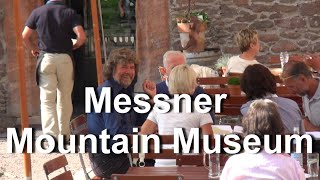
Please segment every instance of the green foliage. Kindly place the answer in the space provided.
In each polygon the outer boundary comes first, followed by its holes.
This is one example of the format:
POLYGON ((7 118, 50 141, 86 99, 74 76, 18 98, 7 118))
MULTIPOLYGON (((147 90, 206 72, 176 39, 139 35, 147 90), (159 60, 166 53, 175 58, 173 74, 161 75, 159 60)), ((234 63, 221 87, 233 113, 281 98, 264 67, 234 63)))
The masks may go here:
POLYGON ((109 27, 107 26, 115 25, 119 24, 120 20, 120 14, 118 6, 118 0, 104 0, 102 1, 101 2, 101 6, 103 21, 104 26, 109 27))
POLYGON ((120 17, 120 13, 118 5, 118 0, 102 0, 101 3, 101 7, 103 22, 103 26, 106 34, 109 36, 115 33, 121 34, 122 33, 126 31, 125 27, 122 27, 120 23, 121 19, 120 17))
POLYGON ((214 65, 216 69, 218 69, 222 67, 226 67, 229 60, 233 55, 231 54, 223 54, 217 61, 215 65, 214 65))
POLYGON ((232 77, 228 80, 227 84, 230 85, 240 85, 240 78, 238 77, 232 77))
POLYGON ((207 13, 203 11, 199 11, 201 12, 190 12, 190 14, 186 13, 184 15, 180 15, 176 16, 176 22, 179 23, 189 23, 191 18, 192 17, 196 17, 202 22, 208 23, 209 21, 209 17, 207 13))
POLYGON ((206 12, 202 11, 198 12, 192 12, 190 13, 190 17, 194 16, 195 17, 199 17, 197 18, 203 22, 208 22, 209 20, 208 14, 206 12))

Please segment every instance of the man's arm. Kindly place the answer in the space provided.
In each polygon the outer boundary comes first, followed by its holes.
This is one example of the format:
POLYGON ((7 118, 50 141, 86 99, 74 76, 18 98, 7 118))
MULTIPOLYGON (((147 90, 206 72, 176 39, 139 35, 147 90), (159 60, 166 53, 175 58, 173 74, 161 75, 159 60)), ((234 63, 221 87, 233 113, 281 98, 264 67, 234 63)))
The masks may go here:
POLYGON ((313 125, 308 118, 306 118, 303 120, 304 122, 305 131, 320 131, 320 127, 313 125))
POLYGON ((76 26, 73 29, 73 30, 77 36, 77 38, 74 44, 73 45, 73 50, 74 50, 80 47, 85 43, 86 39, 86 34, 82 26, 80 25, 76 26))
POLYGON ((120 13, 120 17, 124 17, 125 15, 124 7, 123 0, 118 0, 118 6, 120 13))
POLYGON ((32 55, 36 57, 37 56, 39 55, 39 51, 38 47, 37 47, 32 43, 31 42, 31 36, 34 31, 34 30, 30 28, 27 26, 26 25, 22 33, 22 38, 24 42, 26 47, 30 48, 31 50, 32 55))
POLYGON ((140 133, 143 134, 147 135, 155 133, 157 130, 157 124, 156 124, 150 120, 148 119, 147 119, 142 126, 141 129, 140 133))
POLYGON ((202 131, 202 134, 205 135, 213 135, 214 134, 212 128, 213 123, 212 125, 212 123, 209 123, 205 124, 200 127, 202 131))

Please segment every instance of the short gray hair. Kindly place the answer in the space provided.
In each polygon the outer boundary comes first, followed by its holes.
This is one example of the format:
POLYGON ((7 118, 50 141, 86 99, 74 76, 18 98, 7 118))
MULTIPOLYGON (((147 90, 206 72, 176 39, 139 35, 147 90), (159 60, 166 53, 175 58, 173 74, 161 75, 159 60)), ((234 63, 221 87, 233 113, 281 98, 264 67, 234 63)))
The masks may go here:
POLYGON ((175 51, 169 50, 171 51, 167 51, 163 56, 163 64, 166 69, 168 62, 169 64, 169 56, 170 58, 175 57, 182 57, 186 63, 186 59, 187 59, 184 53, 183 53, 179 51, 175 51))
POLYGON ((288 77, 293 76, 303 75, 308 78, 312 78, 312 73, 310 69, 304 62, 296 61, 289 61, 289 62, 285 64, 283 69, 282 78, 284 78, 284 79, 288 77))

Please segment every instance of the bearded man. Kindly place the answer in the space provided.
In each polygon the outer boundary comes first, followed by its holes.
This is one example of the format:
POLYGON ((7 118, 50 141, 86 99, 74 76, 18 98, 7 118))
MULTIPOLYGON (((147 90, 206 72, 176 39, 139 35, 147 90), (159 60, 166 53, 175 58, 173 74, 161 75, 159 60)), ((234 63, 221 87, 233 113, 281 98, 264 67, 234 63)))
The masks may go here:
MULTIPOLYGON (((103 87, 111 87, 111 103, 114 99, 118 94, 125 94, 133 98, 134 88, 137 79, 136 74, 138 71, 139 62, 136 58, 134 51, 126 48, 114 49, 110 54, 104 69, 105 81, 97 90, 97 99, 99 99, 103 87)), ((118 134, 132 134, 133 128, 142 124, 144 119, 140 118, 138 113, 134 112, 133 108, 127 113, 118 113, 112 106, 111 112, 103 112, 99 113, 91 112, 88 116, 88 125, 89 133, 98 137, 103 130, 107 129, 107 133, 112 137, 118 134)), ((98 142, 98 153, 91 153, 91 145, 88 145, 89 157, 93 171, 98 176, 109 179, 112 174, 124 174, 130 166, 129 160, 126 154, 116 154, 111 151, 108 155, 102 152, 101 142, 98 142)), ((112 149, 111 147, 116 141, 109 140, 105 148, 112 149)))

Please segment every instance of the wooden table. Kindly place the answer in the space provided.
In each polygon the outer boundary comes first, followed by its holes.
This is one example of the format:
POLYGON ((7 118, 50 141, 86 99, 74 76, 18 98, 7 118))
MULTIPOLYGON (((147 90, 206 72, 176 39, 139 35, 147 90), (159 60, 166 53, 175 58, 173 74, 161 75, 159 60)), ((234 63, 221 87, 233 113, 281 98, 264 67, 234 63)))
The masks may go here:
MULTIPOLYGON (((172 174, 172 175, 176 174, 180 174, 184 176, 184 180, 204 180, 208 179, 208 170, 206 170, 203 166, 201 167, 130 167, 126 174, 145 175, 168 175, 172 174)), ((317 178, 307 178, 308 180, 311 179, 309 180, 319 179, 317 178)), ((305 169, 308 169, 306 168, 308 167, 304 166, 305 169)), ((320 169, 319 171, 319 176, 320 174, 320 169)), ((222 166, 221 169, 223 168, 222 166)), ((320 180, 320 175, 319 178, 320 180)))
POLYGON ((130 167, 126 174, 135 174, 140 175, 144 174, 144 175, 148 174, 157 175, 163 175, 176 174, 180 174, 184 176, 184 180, 203 180, 208 179, 208 170, 203 167, 130 167))

